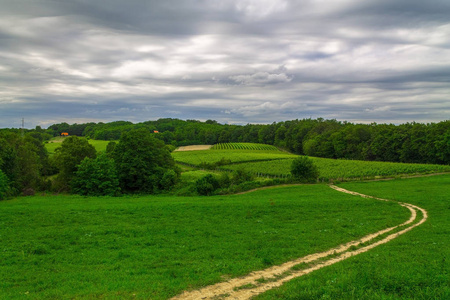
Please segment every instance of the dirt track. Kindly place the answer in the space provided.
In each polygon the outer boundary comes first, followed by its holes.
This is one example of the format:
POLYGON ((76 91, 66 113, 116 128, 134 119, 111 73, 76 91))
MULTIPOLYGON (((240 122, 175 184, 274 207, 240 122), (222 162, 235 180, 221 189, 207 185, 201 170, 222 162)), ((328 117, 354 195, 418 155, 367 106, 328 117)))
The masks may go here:
MULTIPOLYGON (((327 251, 313 254, 276 266, 263 270, 253 272, 244 277, 236 278, 197 290, 191 291, 186 291, 171 299, 247 299, 271 289, 280 286, 284 283, 294 278, 302 276, 324 267, 331 265, 344 260, 352 256, 365 252, 382 244, 384 244, 418 226, 425 222, 427 218, 427 211, 412 204, 396 202, 400 205, 409 209, 411 213, 410 219, 399 225, 376 232, 360 239, 343 244, 327 251), (291 268, 302 263, 308 264, 304 269, 297 270, 291 268), (394 232, 388 235, 386 235, 390 232, 394 232)), ((333 185, 329 186, 337 191, 359 196, 366 198, 370 198, 382 201, 392 201, 390 200, 378 198, 346 190, 333 185)))
POLYGON ((189 146, 182 146, 178 148, 175 150, 173 151, 189 151, 204 150, 208 150, 213 146, 211 145, 193 145, 189 146))

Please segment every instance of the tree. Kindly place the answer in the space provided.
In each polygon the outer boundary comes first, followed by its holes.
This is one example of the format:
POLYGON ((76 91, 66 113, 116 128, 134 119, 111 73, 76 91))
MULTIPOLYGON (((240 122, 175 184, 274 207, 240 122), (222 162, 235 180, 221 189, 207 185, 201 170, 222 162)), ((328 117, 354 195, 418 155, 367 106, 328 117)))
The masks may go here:
POLYGON ((294 178, 303 182, 308 182, 312 183, 316 181, 319 176, 319 172, 316 165, 314 164, 312 160, 305 156, 301 156, 294 160, 293 161, 291 167, 291 174, 292 174, 294 178))
POLYGON ((8 196, 10 191, 9 190, 9 182, 8 177, 4 174, 2 170, 0 170, 0 200, 6 199, 8 196))
POLYGON ((124 133, 120 139, 114 150, 113 155, 118 173, 120 185, 123 191, 132 192, 130 193, 139 192, 153 193, 157 188, 165 172, 169 169, 175 169, 175 163, 170 153, 161 140, 154 138, 148 130, 141 128, 124 133))
POLYGON ((71 191, 77 194, 91 196, 116 196, 120 193, 119 182, 115 166, 114 161, 105 154, 103 153, 95 158, 91 158, 85 157, 79 166, 71 183, 71 191))
POLYGON ((84 138, 80 138, 75 136, 71 136, 64 139, 60 147, 55 150, 55 155, 54 157, 55 163, 58 168, 60 172, 57 179, 57 187, 60 189, 68 189, 70 186, 70 182, 75 175, 79 164, 83 161, 84 158, 96 158, 96 151, 94 147, 84 138))

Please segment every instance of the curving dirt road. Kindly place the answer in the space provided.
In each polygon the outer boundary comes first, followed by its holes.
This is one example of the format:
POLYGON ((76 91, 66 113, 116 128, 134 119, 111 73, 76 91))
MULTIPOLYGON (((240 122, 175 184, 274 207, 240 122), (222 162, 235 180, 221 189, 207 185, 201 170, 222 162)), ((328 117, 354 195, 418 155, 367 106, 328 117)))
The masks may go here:
MULTIPOLYGON (((370 234, 360 239, 343 244, 327 251, 313 254, 276 266, 263 270, 253 272, 243 277, 231 279, 227 281, 208 286, 198 290, 186 291, 172 299, 238 299, 247 299, 271 289, 280 286, 284 283, 294 278, 299 277, 317 270, 344 260, 350 257, 370 250, 382 244, 384 244, 409 231, 425 222, 427 218, 427 211, 417 206, 406 203, 396 202, 400 205, 409 209, 411 213, 411 217, 405 223, 370 234), (302 263, 303 269, 297 266, 302 263)), ((332 185, 329 186, 337 191, 359 196, 366 198, 370 198, 382 201, 393 201, 385 199, 369 196, 348 190, 332 185)))

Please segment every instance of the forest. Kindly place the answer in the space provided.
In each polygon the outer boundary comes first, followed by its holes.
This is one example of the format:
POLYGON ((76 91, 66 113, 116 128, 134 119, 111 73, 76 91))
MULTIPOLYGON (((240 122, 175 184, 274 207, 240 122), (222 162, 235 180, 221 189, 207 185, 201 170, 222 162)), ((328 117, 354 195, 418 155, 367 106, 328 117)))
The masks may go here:
POLYGON ((69 125, 65 123, 51 125, 45 132, 53 136, 57 136, 64 132, 74 135, 100 140, 119 140, 122 133, 133 129, 144 128, 152 132, 159 132, 154 136, 166 143, 175 147, 189 145, 202 144, 211 145, 219 143, 239 142, 258 143, 273 145, 296 154, 328 158, 415 163, 450 164, 450 120, 434 123, 407 123, 399 125, 389 124, 356 124, 334 120, 312 119, 293 120, 263 125, 254 124, 240 125, 220 124, 212 119, 202 122, 195 120, 183 120, 167 118, 134 124, 130 122, 122 121, 107 123, 90 123, 69 125))
POLYGON ((46 130, 37 125, 35 129, 0 129, 0 199, 18 195, 26 195, 33 194, 37 191, 74 192, 80 194, 95 193, 96 189, 112 196, 120 192, 131 193, 151 193, 169 188, 176 184, 180 171, 169 153, 177 147, 188 145, 211 145, 221 143, 256 143, 272 145, 287 152, 315 157, 352 160, 437 164, 450 165, 450 120, 430 124, 408 123, 399 125, 389 124, 356 124, 334 120, 314 119, 293 120, 263 125, 254 124, 240 125, 221 124, 213 120, 203 122, 195 120, 183 120, 167 118, 134 124, 126 121, 74 124, 62 123, 51 125, 46 130), (69 133, 54 155, 49 155, 45 145, 51 139, 59 136, 63 133, 69 133), (110 141, 105 153, 98 153, 88 140, 103 140, 110 141))

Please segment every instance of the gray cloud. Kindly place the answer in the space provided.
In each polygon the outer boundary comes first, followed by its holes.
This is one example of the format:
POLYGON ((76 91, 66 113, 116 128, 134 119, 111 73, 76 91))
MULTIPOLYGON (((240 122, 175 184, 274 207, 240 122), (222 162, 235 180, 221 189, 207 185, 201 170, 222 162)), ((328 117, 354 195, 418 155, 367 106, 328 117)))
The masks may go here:
POLYGON ((450 3, 446 1, 385 0, 371 1, 342 0, 327 2, 310 0, 298 1, 262 0, 211 1, 201 0, 175 1, 146 1, 142 0, 98 2, 81 0, 63 1, 12 1, 0 0, 0 127, 18 127, 24 117, 27 127, 46 126, 58 122, 75 122, 128 120, 137 122, 163 117, 173 117, 185 119, 215 119, 221 122, 238 123, 262 123, 308 117, 332 118, 357 122, 432 122, 448 119, 450 115, 450 87, 450 3))

